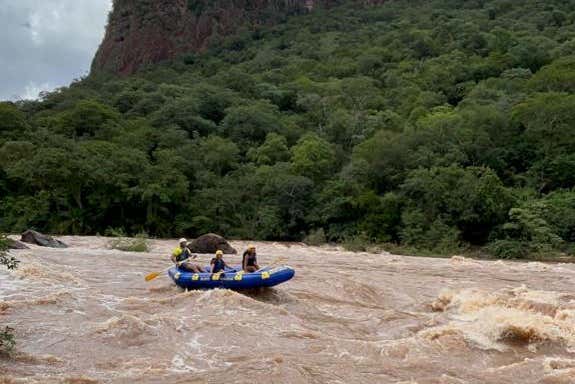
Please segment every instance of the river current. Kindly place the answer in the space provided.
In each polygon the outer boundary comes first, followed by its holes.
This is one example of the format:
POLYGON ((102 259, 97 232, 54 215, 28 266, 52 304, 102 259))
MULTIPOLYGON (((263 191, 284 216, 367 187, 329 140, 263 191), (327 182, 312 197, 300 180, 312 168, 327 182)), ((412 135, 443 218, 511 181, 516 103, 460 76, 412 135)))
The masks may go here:
MULTIPOLYGON (((62 237, 69 249, 35 248, 13 252, 21 261, 20 269, 10 272, 0 268, 0 326, 13 326, 18 344, 12 358, 0 357, 0 384, 27 383, 91 384, 96 383, 360 383, 432 384, 575 383, 575 265, 532 262, 482 261, 455 256, 445 259, 348 252, 334 246, 311 247, 300 244, 257 243, 259 264, 291 265, 297 272, 293 280, 272 289, 244 293, 222 290, 184 292, 165 275, 147 283, 143 276, 169 267, 169 254, 176 241, 155 240, 149 253, 123 252, 107 249, 107 239, 98 237, 62 237)), ((227 263, 239 264, 241 256, 226 256, 227 263)), ((244 242, 231 242, 240 251, 248 244, 244 242)), ((209 255, 198 258, 207 265, 209 255)))

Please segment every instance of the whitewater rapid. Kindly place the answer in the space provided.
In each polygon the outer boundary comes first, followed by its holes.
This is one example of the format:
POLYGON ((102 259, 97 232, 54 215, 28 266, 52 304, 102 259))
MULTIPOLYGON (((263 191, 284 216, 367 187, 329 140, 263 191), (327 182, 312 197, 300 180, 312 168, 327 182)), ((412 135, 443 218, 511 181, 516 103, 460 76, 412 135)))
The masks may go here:
MULTIPOLYGON (((107 249, 107 239, 99 237, 62 237, 70 249, 35 248, 12 252, 23 262, 17 271, 0 270, 0 325, 15 327, 18 345, 12 358, 0 357, 0 384, 25 383, 91 384, 96 383, 400 383, 408 384, 513 383, 575 383, 575 265, 473 260, 457 256, 447 259, 410 257, 387 254, 350 253, 334 246, 310 247, 300 244, 256 243, 260 264, 286 264, 296 268, 296 277, 286 284, 260 292, 240 293, 224 290, 183 292, 164 276, 146 284, 144 275, 169 267, 169 254, 176 241, 155 240, 150 253, 131 253, 107 249)), ((238 264, 241 256, 226 256, 228 263, 238 264)), ((248 243, 231 242, 236 248, 243 249, 248 243)), ((206 264, 210 256, 199 257, 206 264)))

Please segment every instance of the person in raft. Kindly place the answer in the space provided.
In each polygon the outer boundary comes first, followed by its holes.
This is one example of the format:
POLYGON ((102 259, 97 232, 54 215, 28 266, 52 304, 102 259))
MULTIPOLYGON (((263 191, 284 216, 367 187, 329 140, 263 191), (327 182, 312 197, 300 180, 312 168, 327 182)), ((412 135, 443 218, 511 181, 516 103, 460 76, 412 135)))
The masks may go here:
POLYGON ((255 272, 260 269, 260 268, 257 262, 256 248, 252 245, 250 245, 247 250, 243 253, 242 265, 242 269, 246 272, 251 273, 251 272, 255 272))
POLYGON ((173 250, 172 255, 172 260, 175 264, 179 264, 180 267, 188 271, 196 273, 201 273, 205 271, 200 266, 191 262, 191 259, 195 259, 197 256, 191 252, 187 246, 189 242, 184 238, 179 239, 179 246, 173 250))
POLYGON ((224 272, 226 267, 229 267, 225 262, 223 259, 223 251, 219 250, 216 251, 215 257, 211 260, 210 264, 212 273, 224 272))

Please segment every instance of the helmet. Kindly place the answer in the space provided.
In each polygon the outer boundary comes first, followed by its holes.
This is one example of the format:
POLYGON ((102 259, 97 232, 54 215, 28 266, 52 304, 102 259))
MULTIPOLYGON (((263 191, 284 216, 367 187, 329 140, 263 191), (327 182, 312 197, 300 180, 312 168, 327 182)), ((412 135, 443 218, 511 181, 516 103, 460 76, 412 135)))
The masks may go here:
POLYGON ((253 245, 249 245, 248 248, 248 250, 254 250, 257 248, 253 245))
POLYGON ((216 255, 223 255, 223 251, 219 250, 217 250, 216 253, 216 255))
POLYGON ((180 238, 179 240, 179 244, 186 243, 187 243, 187 239, 185 238, 180 238))

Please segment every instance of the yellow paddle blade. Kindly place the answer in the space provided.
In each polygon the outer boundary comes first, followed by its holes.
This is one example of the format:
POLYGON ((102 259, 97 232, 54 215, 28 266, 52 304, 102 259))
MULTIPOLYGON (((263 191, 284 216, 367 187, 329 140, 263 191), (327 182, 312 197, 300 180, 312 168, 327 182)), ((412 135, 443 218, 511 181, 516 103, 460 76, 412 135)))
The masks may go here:
POLYGON ((145 277, 145 281, 150 281, 154 279, 160 275, 162 273, 158 272, 154 272, 149 274, 145 277))

